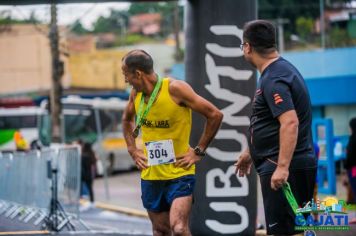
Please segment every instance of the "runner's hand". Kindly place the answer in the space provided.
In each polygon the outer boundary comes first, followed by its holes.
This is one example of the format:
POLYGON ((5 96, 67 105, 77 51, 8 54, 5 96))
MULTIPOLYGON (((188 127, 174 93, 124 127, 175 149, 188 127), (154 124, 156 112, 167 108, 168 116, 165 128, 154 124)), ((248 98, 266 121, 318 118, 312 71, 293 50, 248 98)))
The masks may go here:
POLYGON ((137 149, 132 153, 132 157, 135 163, 137 168, 140 170, 142 170, 148 168, 147 161, 147 159, 142 149, 137 149))
POLYGON ((189 151, 184 155, 180 157, 177 157, 177 160, 175 164, 176 167, 180 167, 186 169, 188 169, 194 164, 201 160, 202 158, 201 156, 197 156, 192 148, 189 148, 189 151))
POLYGON ((235 174, 238 174, 239 177, 243 177, 248 174, 250 174, 250 172, 252 164, 252 159, 248 151, 244 151, 239 157, 235 164, 234 164, 236 167, 235 174))
POLYGON ((287 181, 289 174, 289 170, 286 168, 285 168, 278 166, 274 172, 271 178, 271 188, 275 190, 277 190, 283 186, 287 181))

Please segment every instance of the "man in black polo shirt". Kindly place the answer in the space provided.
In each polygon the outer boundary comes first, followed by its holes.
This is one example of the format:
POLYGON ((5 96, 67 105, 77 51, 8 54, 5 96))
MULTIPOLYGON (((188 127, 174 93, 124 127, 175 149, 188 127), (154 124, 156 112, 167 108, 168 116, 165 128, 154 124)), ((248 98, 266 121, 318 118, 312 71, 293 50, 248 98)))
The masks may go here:
POLYGON ((267 21, 261 20, 247 22, 244 28, 242 48, 245 59, 258 69, 261 75, 257 87, 253 103, 249 132, 249 149, 244 151, 238 159, 236 165, 236 171, 241 177, 249 173, 252 162, 259 174, 263 198, 267 230, 267 234, 286 235, 291 235, 301 232, 294 230, 295 224, 295 216, 284 195, 281 187, 288 181, 299 205, 301 206, 312 199, 317 165, 313 149, 311 130, 311 124, 312 116, 310 98, 303 77, 293 65, 281 57, 276 49, 275 27, 267 21))

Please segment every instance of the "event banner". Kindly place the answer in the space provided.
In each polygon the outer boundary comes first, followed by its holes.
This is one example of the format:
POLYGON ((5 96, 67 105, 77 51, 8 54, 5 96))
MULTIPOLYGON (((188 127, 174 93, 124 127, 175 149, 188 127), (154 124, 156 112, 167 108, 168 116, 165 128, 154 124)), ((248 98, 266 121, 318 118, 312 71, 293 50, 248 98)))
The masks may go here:
MULTIPOLYGON (((255 19, 257 10, 256 1, 246 0, 189 0, 187 4, 185 14, 186 47, 185 52, 186 80, 194 89, 197 93, 213 103, 224 113, 223 123, 214 140, 207 150, 207 156, 198 164, 196 169, 197 177, 191 221, 192 235, 255 235, 257 203, 256 174, 254 170, 248 177, 238 177, 235 173, 235 166, 233 165, 243 150, 248 146, 247 135, 251 110, 256 84, 256 70, 246 61, 240 48, 242 42, 243 26, 245 22, 255 19)), ((204 128, 204 118, 194 113, 191 140, 192 147, 197 144, 204 128)))

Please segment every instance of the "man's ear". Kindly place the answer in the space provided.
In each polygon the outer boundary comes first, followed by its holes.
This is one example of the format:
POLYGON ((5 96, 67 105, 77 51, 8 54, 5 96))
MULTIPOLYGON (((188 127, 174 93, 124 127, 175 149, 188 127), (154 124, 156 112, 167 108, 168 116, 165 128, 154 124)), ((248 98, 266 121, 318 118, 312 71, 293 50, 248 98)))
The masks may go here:
POLYGON ((135 73, 136 77, 140 79, 142 75, 142 71, 138 70, 135 70, 135 73))

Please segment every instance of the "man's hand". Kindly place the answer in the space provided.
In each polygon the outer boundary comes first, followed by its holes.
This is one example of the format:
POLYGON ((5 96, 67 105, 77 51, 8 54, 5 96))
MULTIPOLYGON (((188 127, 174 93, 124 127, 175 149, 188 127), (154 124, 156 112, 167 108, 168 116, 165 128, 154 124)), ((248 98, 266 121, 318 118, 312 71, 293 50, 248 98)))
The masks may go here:
POLYGON ((176 167, 180 167, 186 169, 188 169, 194 164, 201 160, 202 158, 201 156, 197 156, 192 148, 189 148, 189 151, 184 155, 180 157, 177 157, 177 160, 175 164, 176 167))
POLYGON ((287 181, 289 175, 289 171, 288 168, 278 166, 274 172, 271 178, 271 188, 275 190, 277 190, 283 186, 287 181))
POLYGON ((137 168, 140 170, 142 170, 148 168, 147 159, 142 149, 136 149, 136 150, 131 153, 130 153, 135 163, 137 168))
POLYGON ((235 174, 238 174, 239 177, 243 177, 248 174, 250 174, 250 172, 252 164, 252 159, 248 150, 245 150, 240 156, 237 161, 234 165, 236 166, 235 174))

